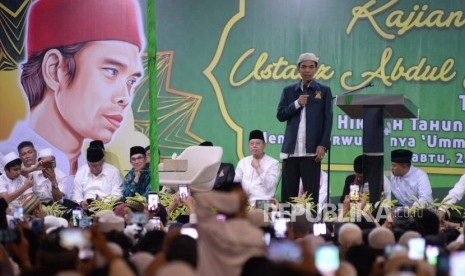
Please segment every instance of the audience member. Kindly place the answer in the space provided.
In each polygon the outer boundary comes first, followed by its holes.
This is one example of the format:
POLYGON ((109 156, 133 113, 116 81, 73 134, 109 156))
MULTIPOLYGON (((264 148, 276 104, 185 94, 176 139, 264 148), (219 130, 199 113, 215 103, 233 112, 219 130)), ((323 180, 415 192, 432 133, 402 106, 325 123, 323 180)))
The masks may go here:
POLYGON ((361 244, 350 247, 347 251, 345 255, 345 260, 352 264, 355 268, 357 272, 357 275, 371 275, 373 264, 375 263, 376 257, 373 253, 371 249, 365 244, 361 244))
POLYGON ((368 237, 368 242, 369 246, 373 249, 374 253, 378 256, 383 256, 385 248, 396 243, 395 238, 393 233, 390 229, 383 227, 377 227, 373 229, 372 229, 368 237))
POLYGON ((165 238, 166 234, 164 231, 158 230, 150 230, 152 231, 147 231, 147 233, 140 239, 139 240, 135 246, 135 252, 147 252, 155 256, 156 255, 162 250, 162 245, 163 241, 165 238))
POLYGON ((193 238, 189 236, 185 235, 178 235, 172 239, 167 247, 166 252, 166 262, 180 261, 184 262, 190 265, 192 269, 196 269, 198 260, 197 253, 197 241, 193 238))
POLYGON ((146 212, 146 206, 145 201, 143 201, 141 196, 140 200, 139 200, 135 198, 126 198, 125 204, 121 204, 117 207, 122 206, 124 209, 124 213, 123 217, 127 226, 133 223, 132 219, 133 217, 133 213, 144 213, 145 210, 146 212))
POLYGON ((405 246, 403 247, 408 248, 408 243, 410 239, 414 238, 421 237, 421 235, 419 232, 415 231, 414 231, 408 230, 410 231, 405 231, 400 237, 398 241, 399 244, 405 246))
POLYGON ((344 223, 340 228, 338 233, 337 234, 340 252, 341 256, 344 256, 348 249, 353 246, 362 244, 363 243, 362 232, 361 230, 356 224, 352 223, 344 223))
POLYGON ((435 212, 432 211, 428 209, 421 209, 414 213, 414 220, 418 223, 419 227, 419 231, 422 235, 423 236, 431 235, 435 235, 439 234, 440 222, 435 212))
POLYGON ((265 255, 265 245, 263 239, 263 232, 257 227, 252 225, 246 217, 248 202, 247 196, 240 185, 238 183, 231 185, 231 191, 225 193, 214 191, 196 194, 196 212, 198 221, 197 228, 199 235, 198 245, 199 261, 197 271, 199 275, 239 275, 243 265, 247 260, 254 256, 261 256, 265 255), (227 218, 225 221, 217 221, 217 214, 225 214, 227 218))
POLYGON ((23 209, 23 214, 28 217, 34 218, 44 218, 45 215, 43 213, 41 207, 41 202, 39 198, 34 194, 28 194, 20 202, 23 209))

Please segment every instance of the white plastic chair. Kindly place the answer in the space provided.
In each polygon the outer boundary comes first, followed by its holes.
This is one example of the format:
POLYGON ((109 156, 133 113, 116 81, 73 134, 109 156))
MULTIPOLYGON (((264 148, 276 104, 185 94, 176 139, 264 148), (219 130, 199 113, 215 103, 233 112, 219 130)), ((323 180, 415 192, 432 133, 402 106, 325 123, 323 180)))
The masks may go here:
POLYGON ((210 191, 213 187, 221 161, 223 150, 221 147, 213 146, 190 146, 183 151, 179 156, 178 159, 188 160, 187 171, 183 172, 175 172, 159 171, 159 179, 160 185, 168 186, 176 189, 179 184, 188 184, 191 190, 196 192, 205 191, 210 191))

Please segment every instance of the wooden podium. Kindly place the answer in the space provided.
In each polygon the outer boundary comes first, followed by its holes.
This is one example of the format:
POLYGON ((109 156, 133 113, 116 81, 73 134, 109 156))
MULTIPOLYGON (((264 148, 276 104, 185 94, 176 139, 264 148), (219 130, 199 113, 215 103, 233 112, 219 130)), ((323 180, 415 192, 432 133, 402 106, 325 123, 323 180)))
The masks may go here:
POLYGON ((419 113, 418 107, 402 94, 373 94, 367 95, 351 94, 347 94, 336 97, 336 103, 351 119, 363 119, 363 183, 369 183, 370 201, 373 204, 380 200, 381 194, 383 190, 384 176, 384 118, 398 119, 409 118, 417 118, 419 113))

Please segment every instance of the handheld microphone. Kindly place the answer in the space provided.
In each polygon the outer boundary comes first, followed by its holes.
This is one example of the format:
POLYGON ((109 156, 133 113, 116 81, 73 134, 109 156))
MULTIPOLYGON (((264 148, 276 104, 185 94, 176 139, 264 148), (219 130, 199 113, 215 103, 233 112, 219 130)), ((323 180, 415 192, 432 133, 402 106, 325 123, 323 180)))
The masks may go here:
POLYGON ((308 92, 309 88, 309 84, 303 84, 303 88, 302 95, 306 95, 310 94, 308 92))

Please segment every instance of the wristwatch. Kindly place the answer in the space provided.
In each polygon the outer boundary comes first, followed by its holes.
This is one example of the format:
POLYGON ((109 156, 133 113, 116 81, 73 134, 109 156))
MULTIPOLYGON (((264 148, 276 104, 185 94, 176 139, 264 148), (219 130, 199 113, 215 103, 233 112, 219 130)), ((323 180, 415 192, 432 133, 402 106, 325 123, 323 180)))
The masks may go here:
POLYGON ((58 184, 52 184, 52 188, 55 189, 59 189, 58 184))

